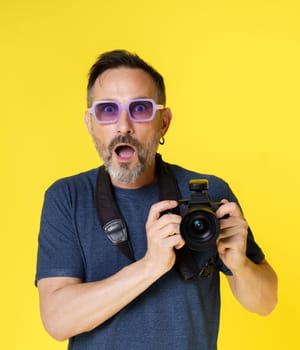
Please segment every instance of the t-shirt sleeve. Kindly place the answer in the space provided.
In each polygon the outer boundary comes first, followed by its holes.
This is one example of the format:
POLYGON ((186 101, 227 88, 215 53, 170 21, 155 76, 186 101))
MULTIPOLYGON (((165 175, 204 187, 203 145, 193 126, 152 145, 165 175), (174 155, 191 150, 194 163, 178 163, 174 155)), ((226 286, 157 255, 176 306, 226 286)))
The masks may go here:
POLYGON ((38 243, 38 250, 37 265, 35 283, 42 278, 51 277, 73 277, 84 278, 84 265, 79 242, 76 232, 73 217, 74 210, 72 206, 71 194, 66 184, 57 184, 49 188, 45 195, 41 218, 40 229, 38 243))

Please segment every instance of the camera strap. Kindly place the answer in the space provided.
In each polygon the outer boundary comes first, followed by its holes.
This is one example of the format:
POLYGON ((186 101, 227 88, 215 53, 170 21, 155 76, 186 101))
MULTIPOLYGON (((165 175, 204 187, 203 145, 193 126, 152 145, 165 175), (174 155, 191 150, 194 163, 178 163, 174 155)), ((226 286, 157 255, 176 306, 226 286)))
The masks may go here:
MULTIPOLYGON (((135 260, 126 224, 120 212, 113 194, 113 190, 110 177, 104 166, 100 166, 98 174, 96 184, 95 200, 96 204, 96 209, 99 221, 108 239, 131 261, 135 260)), ((176 258, 175 267, 184 280, 206 278, 215 267, 214 258, 210 259, 200 270, 191 250, 185 245, 183 248, 176 250, 176 258)), ((160 200, 170 199, 175 200, 179 200, 181 195, 176 178, 169 164, 163 161, 160 154, 156 154, 156 174, 160 197, 160 200)))

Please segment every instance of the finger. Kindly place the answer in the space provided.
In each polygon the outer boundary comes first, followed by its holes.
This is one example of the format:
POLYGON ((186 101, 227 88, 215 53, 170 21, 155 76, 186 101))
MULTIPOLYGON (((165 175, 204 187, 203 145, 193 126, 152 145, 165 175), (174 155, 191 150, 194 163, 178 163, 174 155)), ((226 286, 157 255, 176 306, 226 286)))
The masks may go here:
POLYGON ((171 235, 165 239, 165 243, 168 247, 174 249, 172 248, 180 249, 185 243, 180 234, 175 234, 171 235))
POLYGON ((156 237, 159 238, 163 238, 172 236, 177 235, 179 235, 179 224, 175 223, 169 223, 169 224, 159 227, 159 230, 155 232, 156 237))
POLYGON ((241 216, 229 216, 229 217, 224 219, 220 219, 219 222, 221 232, 222 232, 229 229, 234 228, 247 229, 248 227, 248 225, 245 219, 241 216))
POLYGON ((152 222, 150 221, 149 221, 146 226, 147 235, 150 240, 157 241, 168 237, 180 233, 180 226, 181 218, 179 215, 171 214, 167 214, 152 222))
POLYGON ((244 237, 243 238, 245 241, 247 237, 247 230, 243 228, 239 227, 234 227, 232 228, 226 229, 221 231, 218 237, 218 240, 223 240, 228 238, 232 238, 236 236, 244 237))
POLYGON ((176 232, 173 233, 179 233, 179 226, 182 220, 182 217, 178 215, 174 214, 165 214, 159 218, 158 223, 159 227, 162 228, 169 225, 176 225, 176 232))
POLYGON ((182 238, 180 242, 178 242, 175 246, 174 244, 174 248, 178 250, 179 249, 180 249, 186 244, 184 240, 182 238))
POLYGON ((228 216, 242 216, 241 210, 240 209, 236 202, 230 202, 226 200, 222 200, 221 202, 223 203, 218 209, 216 212, 216 216, 221 219, 222 218, 228 216))
POLYGON ((178 202, 174 200, 165 200, 156 203, 151 206, 148 217, 148 221, 151 222, 152 222, 160 218, 162 212, 173 209, 174 208, 178 205, 178 202))
POLYGON ((239 251, 243 253, 245 253, 246 249, 246 242, 243 236, 241 235, 235 235, 235 236, 218 239, 217 240, 217 246, 218 252, 223 255, 226 251, 231 250, 239 251))

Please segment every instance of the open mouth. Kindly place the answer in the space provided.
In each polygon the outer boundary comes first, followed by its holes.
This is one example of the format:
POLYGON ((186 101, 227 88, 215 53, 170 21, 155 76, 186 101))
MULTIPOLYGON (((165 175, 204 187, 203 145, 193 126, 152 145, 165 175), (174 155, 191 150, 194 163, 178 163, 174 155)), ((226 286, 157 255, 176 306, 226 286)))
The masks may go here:
POLYGON ((126 144, 120 144, 115 147, 114 151, 117 156, 120 160, 127 161, 131 159, 134 155, 136 151, 134 147, 132 145, 126 144))

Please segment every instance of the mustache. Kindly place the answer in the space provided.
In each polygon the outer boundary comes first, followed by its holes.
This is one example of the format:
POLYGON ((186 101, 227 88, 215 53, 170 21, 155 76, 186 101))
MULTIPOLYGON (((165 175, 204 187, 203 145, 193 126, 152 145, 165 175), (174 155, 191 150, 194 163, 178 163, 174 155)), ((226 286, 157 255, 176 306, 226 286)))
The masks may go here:
POLYGON ((120 143, 125 143, 130 145, 134 147, 138 150, 141 149, 141 144, 135 139, 132 136, 128 135, 120 135, 116 137, 110 142, 110 143, 108 147, 109 152, 112 153, 114 148, 120 143))

